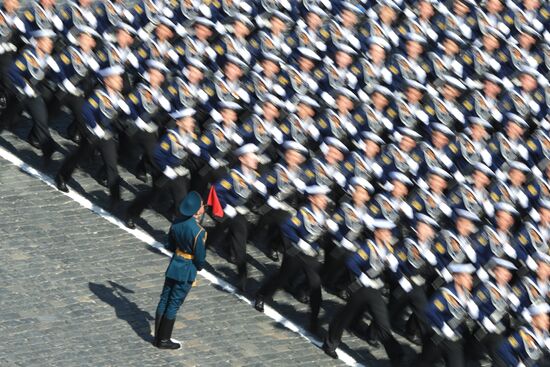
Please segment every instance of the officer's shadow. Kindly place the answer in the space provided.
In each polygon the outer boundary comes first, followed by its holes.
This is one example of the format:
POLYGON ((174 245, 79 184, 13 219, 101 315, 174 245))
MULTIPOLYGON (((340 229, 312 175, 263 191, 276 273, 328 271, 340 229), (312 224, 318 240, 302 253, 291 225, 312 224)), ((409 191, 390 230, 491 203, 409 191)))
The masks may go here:
POLYGON ((102 301, 108 304, 114 308, 117 318, 126 321, 132 328, 134 332, 146 342, 152 342, 153 338, 151 334, 150 322, 155 319, 149 312, 141 310, 136 303, 127 298, 125 294, 132 294, 135 292, 115 282, 109 281, 107 285, 89 282, 89 289, 102 301))

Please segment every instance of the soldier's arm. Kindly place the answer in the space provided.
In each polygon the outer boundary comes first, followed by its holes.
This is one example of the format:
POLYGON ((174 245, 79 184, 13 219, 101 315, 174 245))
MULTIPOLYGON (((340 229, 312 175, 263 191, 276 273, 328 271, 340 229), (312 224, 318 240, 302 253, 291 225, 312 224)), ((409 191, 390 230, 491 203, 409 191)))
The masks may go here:
POLYGON ((194 253, 194 257, 193 262, 198 271, 202 270, 206 262, 206 256, 205 243, 207 234, 205 230, 202 228, 197 237, 195 242, 194 253))
POLYGON ((27 82, 23 75, 23 74, 27 69, 27 64, 22 55, 20 55, 10 67, 8 73, 9 78, 14 85, 22 89, 23 89, 27 86, 27 82))
POLYGON ((517 356, 519 347, 519 338, 520 340, 519 332, 517 332, 512 335, 508 337, 506 341, 502 343, 498 351, 500 357, 506 366, 519 366, 521 362, 517 356))

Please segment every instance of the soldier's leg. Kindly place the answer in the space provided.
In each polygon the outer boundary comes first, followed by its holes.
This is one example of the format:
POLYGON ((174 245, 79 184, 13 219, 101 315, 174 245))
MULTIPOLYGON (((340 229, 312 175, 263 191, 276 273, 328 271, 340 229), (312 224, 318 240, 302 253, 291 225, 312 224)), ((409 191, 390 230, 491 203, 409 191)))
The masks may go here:
POLYGON ((69 125, 67 129, 67 134, 70 139, 76 141, 80 141, 84 135, 83 131, 85 128, 85 123, 82 116, 82 107, 85 101, 85 98, 69 95, 65 98, 64 103, 70 110, 73 116, 73 120, 69 125))
POLYGON ((366 288, 362 287, 353 293, 344 307, 334 316, 329 325, 328 335, 325 340, 325 344, 327 345, 328 349, 334 351, 340 344, 343 333, 350 325, 352 321, 362 314, 366 306, 368 294, 366 288))
POLYGON ((68 181, 71 177, 79 162, 91 155, 94 149, 94 144, 87 138, 83 138, 80 142, 78 147, 71 153, 65 158, 59 171, 58 172, 58 176, 62 178, 64 181, 68 181))
POLYGON ((330 252, 325 256, 325 262, 323 265, 322 274, 323 282, 326 288, 330 290, 335 291, 342 289, 345 282, 342 280, 345 276, 347 267, 346 268, 345 262, 348 256, 349 252, 344 249, 340 247, 334 246, 330 252))
POLYGON ((422 367, 431 367, 435 365, 440 361, 443 355, 443 349, 441 345, 434 342, 433 338, 427 337, 423 344, 422 351, 416 363, 417 366, 422 367))
POLYGON ((187 296, 188 293, 192 286, 192 282, 175 282, 166 307, 166 311, 164 315, 166 319, 171 320, 175 319, 178 311, 187 296))
POLYGON ((287 283, 290 278, 294 276, 301 271, 300 263, 295 254, 293 255, 288 253, 288 250, 283 256, 283 258, 280 269, 277 273, 272 275, 260 288, 257 293, 257 297, 261 297, 267 299, 272 298, 276 291, 282 287, 287 283))
POLYGON ((414 318, 417 322, 419 335, 422 337, 426 336, 430 329, 429 322, 426 316, 425 311, 427 307, 428 301, 426 294, 425 288, 418 286, 413 286, 409 296, 410 303, 413 313, 414 318))
POLYGON ((310 317, 310 324, 311 330, 315 332, 318 326, 318 317, 322 300, 321 283, 321 279, 319 273, 321 266, 319 262, 314 258, 301 255, 301 258, 303 262, 304 268, 303 268, 307 278, 307 282, 309 287, 309 299, 311 312, 310 317))
POLYGON ((368 309, 372 317, 372 323, 370 326, 371 335, 382 343, 393 366, 398 366, 400 363, 404 353, 402 347, 393 336, 392 333, 388 310, 380 291, 371 288, 367 288, 368 305, 368 309))
POLYGON ((175 284, 175 281, 171 279, 165 279, 165 282, 161 293, 159 302, 157 306, 156 313, 157 314, 163 316, 165 315, 168 303, 171 297, 170 296, 172 292, 173 288, 175 284))
POLYGON ((464 367, 465 365, 464 350, 463 345, 461 340, 457 341, 443 340, 441 344, 443 348, 443 357, 445 361, 447 367, 464 367))
POLYGON ((117 162, 118 164, 117 145, 114 139, 103 140, 105 139, 99 141, 98 148, 102 157, 105 166, 105 170, 107 178, 107 183, 110 193, 112 203, 120 200, 120 178, 118 173, 117 162))
POLYGON ((36 97, 34 98, 29 98, 25 99, 24 104, 25 109, 28 111, 33 121, 33 125, 31 133, 38 141, 45 157, 49 158, 55 149, 55 144, 51 136, 48 124, 48 112, 45 101, 42 97, 36 97))
POLYGON ((189 190, 189 180, 187 176, 180 176, 167 183, 170 189, 170 190, 174 207, 176 212, 179 212, 179 205, 184 198, 187 194, 189 190))
POLYGON ((239 278, 239 284, 242 290, 244 290, 247 276, 246 251, 246 243, 248 235, 248 224, 246 219, 243 215, 238 215, 230 221, 229 232, 230 243, 233 253, 235 256, 235 263, 237 267, 239 278))

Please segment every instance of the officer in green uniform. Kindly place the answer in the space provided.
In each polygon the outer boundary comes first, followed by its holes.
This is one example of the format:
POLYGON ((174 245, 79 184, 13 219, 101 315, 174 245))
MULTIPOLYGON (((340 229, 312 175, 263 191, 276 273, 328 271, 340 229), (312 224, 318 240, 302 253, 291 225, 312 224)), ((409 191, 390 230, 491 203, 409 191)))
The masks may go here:
POLYGON ((204 213, 202 201, 200 195, 193 190, 184 198, 179 207, 180 212, 182 216, 175 221, 170 228, 167 249, 174 252, 172 259, 165 274, 166 279, 164 285, 156 312, 155 325, 155 346, 161 349, 177 349, 181 347, 181 343, 170 340, 175 321, 177 311, 183 303, 195 280, 197 272, 201 270, 205 263, 206 253, 205 249, 206 231, 197 222, 204 213))

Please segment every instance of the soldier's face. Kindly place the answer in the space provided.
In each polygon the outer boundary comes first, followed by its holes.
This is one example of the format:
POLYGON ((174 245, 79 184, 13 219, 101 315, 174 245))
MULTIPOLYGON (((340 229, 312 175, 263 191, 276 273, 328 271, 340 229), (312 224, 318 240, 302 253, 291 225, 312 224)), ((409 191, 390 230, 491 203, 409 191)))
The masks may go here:
POLYGON ((497 84, 491 81, 487 80, 484 83, 484 92, 486 95, 494 98, 495 97, 501 92, 501 87, 497 84))
POLYGON ((335 164, 342 161, 344 157, 343 153, 335 147, 333 146, 329 146, 327 152, 325 156, 325 158, 330 165, 335 164))
POLYGON ((393 186, 392 195, 393 196, 397 198, 401 198, 405 197, 408 193, 408 187, 402 182, 398 180, 393 180, 392 183, 393 186))
POLYGON ((9 12, 13 12, 18 10, 20 8, 20 4, 19 0, 6 0, 5 2, 4 0, 4 5, 5 9, 9 12))
POLYGON ((247 168, 252 170, 256 170, 258 165, 258 156, 254 153, 248 153, 241 155, 239 158, 239 160, 243 166, 247 168))
POLYGON ((506 126, 506 133, 509 138, 514 139, 520 138, 522 136, 524 132, 524 128, 512 121, 511 122, 510 120, 506 126))
POLYGON ((297 151, 292 149, 289 149, 285 151, 285 159, 288 165, 292 167, 297 167, 302 164, 305 160, 305 158, 301 153, 297 151))
POLYGON ((379 144, 371 140, 366 139, 368 140, 365 140, 365 153, 368 158, 373 158, 377 156, 381 149, 379 144))
POLYGON ((93 49, 96 45, 96 43, 95 38, 88 34, 84 33, 82 33, 79 38, 80 44, 80 46, 84 52, 88 52, 93 49))
POLYGON ((81 6, 86 8, 87 7, 91 5, 92 4, 92 0, 79 0, 79 2, 81 6))
POLYGON ((386 53, 384 48, 378 45, 374 44, 373 43, 370 47, 369 52, 371 58, 375 64, 383 63, 386 57, 386 53))
POLYGON ((526 180, 526 176, 525 173, 518 169, 510 169, 509 173, 508 175, 511 183, 515 186, 520 186, 524 184, 526 180))
POLYGON ((233 81, 238 79, 243 75, 243 71, 240 68, 240 67, 230 62, 226 64, 224 70, 225 75, 229 80, 233 81))
POLYGON ((490 182, 490 178, 482 172, 480 171, 474 171, 473 175, 474 185, 477 187, 486 187, 488 186, 490 182))
POLYGON ((43 7, 48 8, 55 6, 56 0, 40 0, 40 3, 43 7))
POLYGON ((352 110, 354 106, 354 104, 352 100, 345 96, 341 95, 339 95, 336 99, 336 105, 338 110, 342 112, 347 112, 352 110))
POLYGON ((482 125, 476 124, 472 124, 471 127, 471 137, 472 137, 474 141, 479 141, 485 138, 487 134, 486 129, 482 125))
POLYGON ((125 30, 121 29, 119 29, 116 33, 116 37, 118 45, 123 48, 125 48, 129 46, 133 43, 133 38, 131 34, 125 30))
POLYGON ((465 15, 466 14, 470 11, 468 6, 460 1, 457 1, 455 0, 453 6, 453 10, 456 15, 461 16, 465 15))
POLYGON ((297 111, 299 116, 303 118, 306 117, 313 117, 315 114, 315 110, 310 106, 304 103, 299 103, 297 106, 297 111))
POLYGON ((250 30, 248 28, 243 22, 238 21, 236 22, 235 22, 233 27, 235 35, 238 37, 246 37, 250 34, 250 30))
POLYGON ((542 224, 546 226, 550 224, 550 210, 544 207, 541 207, 539 210, 540 219, 542 224))
POLYGON ((111 75, 113 76, 106 77, 104 81, 105 85, 109 88, 115 91, 119 92, 122 90, 123 84, 123 80, 121 75, 111 75))
POLYGON ((487 51, 491 51, 495 50, 500 47, 500 43, 497 37, 494 36, 490 34, 487 34, 482 37, 482 42, 484 47, 487 51))
POLYGON ((358 21, 356 14, 349 10, 345 9, 341 12, 342 21, 342 25, 343 23, 344 27, 348 28, 352 27, 356 25, 358 21))
POLYGON ((280 69, 277 63, 274 62, 269 60, 263 60, 262 63, 262 67, 266 75, 270 76, 273 75, 277 74, 280 70, 280 69))
POLYGON ((422 222, 418 221, 416 227, 416 231, 419 241, 423 242, 432 240, 435 236, 435 232, 433 228, 429 224, 422 222))
POLYGON ((457 43, 452 40, 448 39, 445 39, 445 40, 443 43, 445 50, 446 51, 451 54, 457 54, 460 50, 460 48, 457 43))
POLYGON ((446 135, 439 131, 434 131, 432 134, 432 142, 435 148, 440 149, 442 149, 447 146, 449 142, 449 138, 446 135))
POLYGON ((346 68, 350 65, 352 64, 353 60, 352 56, 342 51, 338 51, 335 55, 335 59, 336 63, 339 67, 346 68))
POLYGON ((412 138, 408 136, 403 136, 400 142, 399 146, 403 151, 408 152, 415 148, 416 144, 416 141, 412 138))
POLYGON ((204 74, 203 73, 200 69, 190 65, 187 68, 187 77, 190 82, 194 84, 196 84, 200 82, 204 78, 204 74))
POLYGON ((156 29, 156 34, 158 39, 162 41, 165 40, 172 38, 173 34, 173 33, 172 29, 164 24, 159 24, 156 29))
POLYGON ((315 194, 317 195, 313 195, 309 196, 309 199, 313 206, 314 206, 322 210, 326 209, 328 203, 328 199, 327 195, 323 194, 315 194))
POLYGON ((390 229, 381 228, 377 228, 374 232, 375 239, 376 239, 380 242, 386 243, 390 243, 392 239, 392 233, 390 229))
POLYGON ((419 42, 411 41, 410 40, 406 43, 406 47, 407 53, 410 57, 414 59, 420 56, 423 52, 423 47, 419 42))
POLYGON ((497 13, 503 10, 503 6, 501 1, 499 0, 488 0, 486 6, 489 13, 497 13))
POLYGON ((522 89, 528 92, 530 92, 536 89, 538 85, 537 81, 532 75, 528 74, 521 74, 520 79, 522 89))
POLYGON ((460 96, 460 91, 459 93, 458 89, 453 87, 448 84, 445 84, 442 89, 442 93, 445 99, 450 100, 454 100, 460 96))
POLYGON ((272 121, 278 118, 280 114, 279 110, 274 104, 267 102, 265 102, 262 107, 263 114, 265 119, 269 121, 272 121))
POLYGON ((231 109, 222 109, 221 113, 223 120, 223 121, 230 122, 236 122, 238 116, 236 111, 231 109))
POLYGON ((366 189, 360 186, 355 186, 355 189, 352 195, 352 199, 355 205, 360 206, 364 205, 366 203, 370 200, 370 195, 366 189))
POLYGON ((548 331, 550 326, 550 318, 548 314, 542 314, 534 316, 533 315, 532 322, 533 326, 541 330, 545 330, 548 331))
POLYGON ((212 36, 212 30, 208 27, 202 24, 196 24, 194 28, 196 37, 201 40, 205 40, 212 36))
POLYGON ((459 217, 456 221, 456 227, 457 231, 460 235, 467 236, 474 232, 475 231, 475 227, 474 222, 468 219, 463 217, 459 217))
POLYGON ((306 16, 306 22, 309 27, 313 29, 318 29, 322 24, 322 19, 316 14, 312 12, 309 12, 306 16))
POLYGON ((385 108, 389 103, 389 101, 382 93, 376 92, 371 95, 371 97, 372 101, 376 109, 380 109, 378 110, 385 108))
POLYGON ((435 14, 433 6, 427 1, 420 1, 418 4, 418 11, 421 19, 428 19, 432 17, 435 14))
POLYGON ((524 0, 523 3, 523 4, 527 11, 528 10, 534 10, 539 8, 540 6, 540 1, 538 0, 524 0))
POLYGON ((382 22, 387 24, 393 22, 396 18, 396 13, 394 9, 392 7, 388 6, 382 6, 379 13, 380 18, 382 22))
POLYGON ((199 209, 195 215, 194 216, 195 218, 200 219, 200 218, 204 213, 205 212, 205 208, 203 203, 201 200, 201 205, 199 209))
POLYGON ((496 266, 493 270, 493 272, 495 279, 498 284, 505 284, 509 283, 512 278, 512 274, 510 270, 504 267, 500 266, 496 266))
POLYGON ((532 36, 526 33, 520 33, 518 40, 519 43, 522 48, 529 49, 536 43, 536 39, 532 36))
POLYGON ((429 185, 432 190, 436 193, 440 193, 442 192, 446 189, 447 185, 447 181, 443 178, 437 175, 433 174, 431 174, 429 180, 429 185))
POLYGON ((408 101, 413 104, 418 102, 422 99, 423 95, 423 92, 418 89, 412 87, 408 87, 406 90, 406 96, 408 101))
POLYGON ((192 116, 188 116, 178 120, 177 123, 178 127, 184 131, 184 132, 189 133, 193 132, 195 127, 195 120, 192 116))
POLYGON ((42 37, 37 39, 37 48, 39 49, 46 54, 50 55, 53 49, 53 44, 54 44, 52 39, 48 37, 42 37))
POLYGON ((550 275, 550 264, 547 263, 541 260, 537 261, 537 277, 542 280, 546 281, 549 279, 550 275))
POLYGON ((271 30, 275 33, 280 33, 285 31, 286 29, 287 28, 285 23, 280 19, 276 17, 272 17, 270 21, 271 26, 271 30))
POLYGON ((307 58, 302 56, 303 57, 299 57, 298 64, 299 62, 300 69, 301 69, 307 72, 311 71, 315 65, 313 61, 307 58))
POLYGON ((149 82, 153 87, 157 87, 161 86, 165 79, 164 74, 160 71, 156 69, 152 68, 148 70, 149 78, 149 82))
POLYGON ((503 230, 507 230, 511 228, 513 226, 514 222, 514 218, 510 213, 500 210, 502 211, 497 211, 496 216, 496 220, 497 228, 503 230))
POLYGON ((455 282, 461 287, 467 290, 471 290, 473 285, 473 281, 472 276, 471 274, 463 273, 457 273, 453 275, 455 282))

